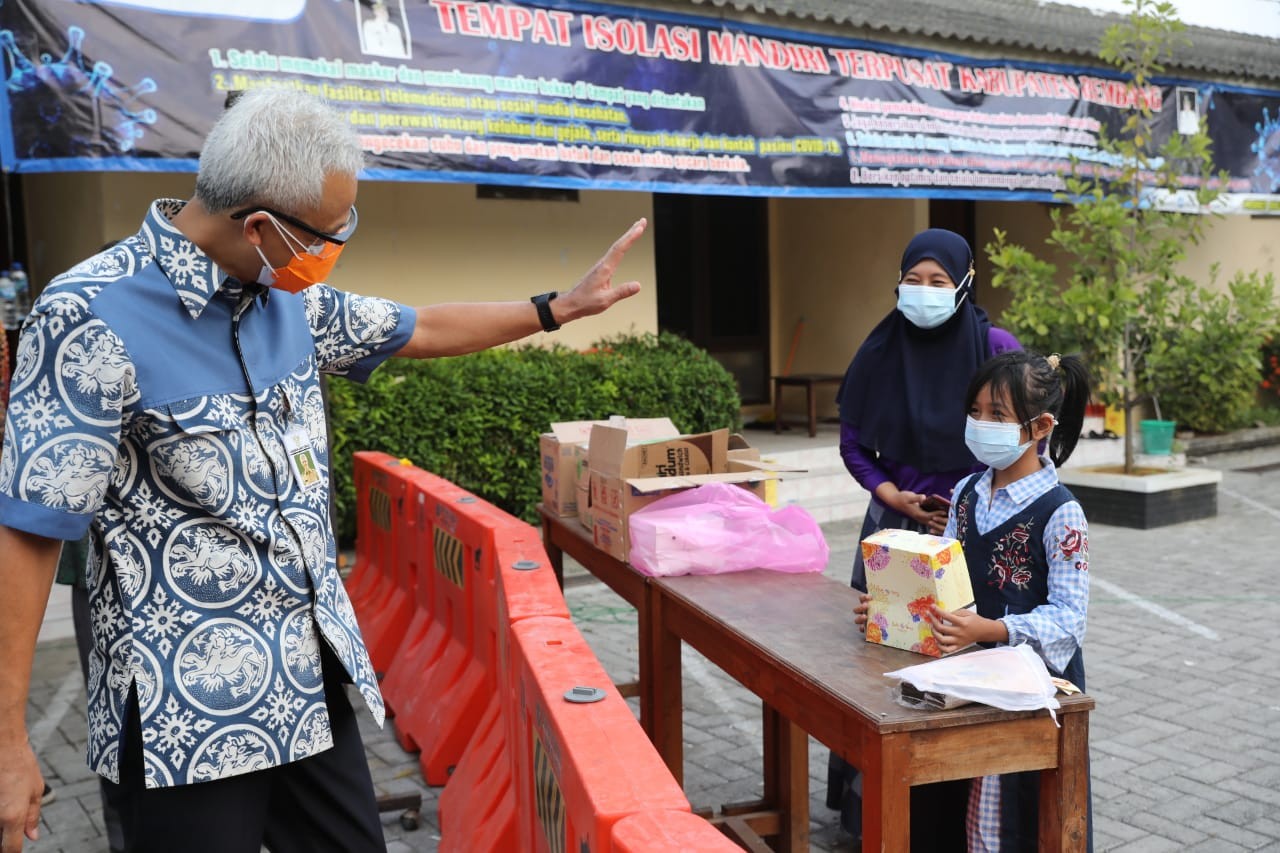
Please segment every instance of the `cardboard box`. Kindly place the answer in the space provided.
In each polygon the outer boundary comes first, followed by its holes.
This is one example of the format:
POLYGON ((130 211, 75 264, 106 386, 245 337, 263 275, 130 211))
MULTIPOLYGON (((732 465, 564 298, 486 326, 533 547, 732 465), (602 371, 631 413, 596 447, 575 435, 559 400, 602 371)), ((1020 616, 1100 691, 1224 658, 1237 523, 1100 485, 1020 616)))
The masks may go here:
MULTIPOLYGON (((578 483, 586 462, 586 448, 592 426, 597 424, 606 425, 610 422, 601 420, 553 423, 550 432, 541 435, 539 445, 542 485, 542 503, 557 515, 568 517, 578 515, 579 492, 578 483)), ((645 419, 628 419, 625 427, 627 434, 637 441, 678 436, 680 432, 668 418, 645 419)))
POLYGON ((593 513, 591 511, 590 498, 590 477, 588 465, 588 447, 585 443, 575 448, 575 459, 577 475, 576 492, 576 506, 578 519, 589 532, 592 528, 593 513))
POLYGON ((975 608, 975 602, 968 570, 959 541, 900 529, 886 529, 864 539, 861 544, 871 602, 869 606, 866 636, 867 641, 935 657, 942 655, 927 619, 928 608, 931 603, 946 611, 975 608))
POLYGON ((588 496, 579 498, 579 512, 589 514, 593 540, 598 548, 621 560, 629 559, 629 520, 631 513, 673 492, 716 481, 737 484, 767 501, 778 470, 790 470, 760 460, 760 453, 740 436, 732 436, 725 430, 636 444, 616 429, 606 426, 594 426, 589 445, 587 471, 588 496))
MULTIPOLYGON (((635 478, 625 479, 615 486, 609 479, 602 482, 601 499, 610 501, 607 506, 595 505, 596 497, 594 487, 592 500, 593 506, 592 528, 595 546, 620 560, 630 560, 630 517, 636 511, 664 497, 686 489, 713 482, 732 483, 744 488, 764 500, 766 485, 777 477, 776 472, 753 470, 738 472, 726 472, 686 476, 635 478)), ((602 480, 593 475, 593 486, 602 480)))

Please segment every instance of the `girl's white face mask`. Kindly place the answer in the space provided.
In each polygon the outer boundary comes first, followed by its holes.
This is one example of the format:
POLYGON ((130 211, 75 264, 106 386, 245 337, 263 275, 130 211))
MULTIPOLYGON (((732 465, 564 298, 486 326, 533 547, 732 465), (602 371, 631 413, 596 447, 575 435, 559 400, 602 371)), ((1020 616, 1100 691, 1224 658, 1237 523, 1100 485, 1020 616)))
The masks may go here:
POLYGON ((965 444, 980 463, 997 470, 1004 470, 1016 462, 1032 445, 1032 441, 1019 443, 1023 424, 982 421, 969 416, 967 420, 965 435, 965 444))

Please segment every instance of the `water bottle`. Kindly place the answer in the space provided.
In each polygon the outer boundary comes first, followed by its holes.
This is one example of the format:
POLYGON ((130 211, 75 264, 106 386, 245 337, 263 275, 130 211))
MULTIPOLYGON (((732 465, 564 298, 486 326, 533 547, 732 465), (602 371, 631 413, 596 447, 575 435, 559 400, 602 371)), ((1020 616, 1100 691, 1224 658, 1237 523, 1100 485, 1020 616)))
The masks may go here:
POLYGON ((15 291, 9 274, 5 271, 0 273, 0 320, 7 331, 19 328, 15 291))
POLYGON ((31 310, 31 298, 28 277, 21 262, 14 262, 9 275, 14 289, 17 315, 19 326, 31 310))

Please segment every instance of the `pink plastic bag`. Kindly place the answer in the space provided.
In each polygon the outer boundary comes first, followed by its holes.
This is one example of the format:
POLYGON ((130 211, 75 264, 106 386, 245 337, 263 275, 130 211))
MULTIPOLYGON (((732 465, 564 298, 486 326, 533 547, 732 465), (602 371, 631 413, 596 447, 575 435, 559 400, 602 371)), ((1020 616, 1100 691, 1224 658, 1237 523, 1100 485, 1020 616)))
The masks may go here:
POLYGON ((826 566, 830 550, 818 524, 804 508, 792 506, 775 511, 757 496, 737 486, 724 483, 710 483, 668 496, 634 512, 630 519, 630 564, 649 577, 725 573, 757 568, 793 573, 822 571, 826 566))

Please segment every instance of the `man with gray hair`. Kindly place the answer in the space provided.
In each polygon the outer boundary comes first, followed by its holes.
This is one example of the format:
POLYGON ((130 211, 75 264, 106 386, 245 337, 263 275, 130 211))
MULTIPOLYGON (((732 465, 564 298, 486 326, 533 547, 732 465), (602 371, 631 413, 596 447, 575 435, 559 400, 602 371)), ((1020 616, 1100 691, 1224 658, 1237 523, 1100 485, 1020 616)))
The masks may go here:
POLYGON ((1 853, 15 853, 37 835, 42 778, 27 740, 24 715, 35 644, 61 542, 92 536, 89 578, 93 639, 89 662, 88 759, 92 769, 121 788, 126 849, 137 851, 381 850, 384 845, 370 776, 344 682, 353 682, 379 724, 385 715, 376 679, 339 574, 329 514, 328 448, 319 377, 324 372, 361 380, 390 355, 421 358, 471 353, 602 311, 639 290, 637 282, 612 283, 617 264, 646 227, 641 219, 567 292, 516 302, 442 304, 418 308, 343 292, 323 283, 358 223, 355 200, 363 153, 346 119, 315 99, 286 89, 248 92, 225 111, 205 140, 193 199, 155 201, 138 233, 50 281, 23 329, 0 470, 0 579, 8 601, 0 632, 0 839, 1 853))

